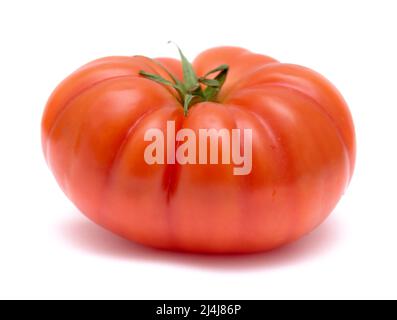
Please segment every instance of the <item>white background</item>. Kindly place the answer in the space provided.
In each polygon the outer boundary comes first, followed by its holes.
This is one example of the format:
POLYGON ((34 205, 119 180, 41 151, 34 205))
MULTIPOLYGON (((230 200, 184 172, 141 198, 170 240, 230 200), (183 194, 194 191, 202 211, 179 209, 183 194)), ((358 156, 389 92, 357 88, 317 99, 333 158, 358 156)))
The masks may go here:
POLYGON ((396 145, 397 129, 397 11, 396 1, 209 1, 153 0, 135 1, 21 1, 16 0, 0 2, 0 227, 0 298, 208 298, 262 299, 270 298, 397 298, 397 207, 396 203, 397 159, 396 145), (177 56, 175 48, 166 44, 168 40, 176 41, 190 58, 209 47, 221 45, 235 45, 272 56, 282 61, 305 65, 327 76, 343 93, 350 106, 356 124, 358 147, 356 171, 350 188, 330 218, 315 232, 290 246, 265 254, 231 257, 216 257, 160 252, 127 242, 88 222, 63 195, 45 164, 40 147, 40 119, 46 100, 59 81, 82 64, 101 56, 142 54, 150 56, 177 56))

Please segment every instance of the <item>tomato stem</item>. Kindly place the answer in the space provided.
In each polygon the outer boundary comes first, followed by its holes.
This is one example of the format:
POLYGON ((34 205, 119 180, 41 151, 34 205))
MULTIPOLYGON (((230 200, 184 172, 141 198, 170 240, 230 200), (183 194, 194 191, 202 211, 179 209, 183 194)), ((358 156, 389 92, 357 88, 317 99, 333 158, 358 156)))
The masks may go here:
POLYGON ((198 77, 195 72, 192 65, 185 56, 179 47, 177 46, 181 59, 183 74, 183 81, 181 81, 162 65, 158 62, 155 62, 167 73, 171 80, 168 80, 157 74, 146 73, 143 69, 138 73, 145 78, 173 88, 178 92, 179 97, 178 97, 184 109, 185 116, 187 115, 188 111, 194 104, 205 101, 211 101, 216 102, 219 93, 226 80, 229 69, 228 65, 223 64, 205 74, 203 77, 198 77), (218 74, 214 77, 210 77, 214 74, 218 74))

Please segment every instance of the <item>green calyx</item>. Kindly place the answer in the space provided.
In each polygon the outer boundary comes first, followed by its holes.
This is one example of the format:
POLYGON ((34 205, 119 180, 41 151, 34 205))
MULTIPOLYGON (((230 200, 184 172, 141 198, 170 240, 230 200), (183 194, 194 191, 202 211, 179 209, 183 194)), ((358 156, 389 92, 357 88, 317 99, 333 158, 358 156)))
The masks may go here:
POLYGON ((138 73, 145 78, 173 88, 178 92, 180 103, 183 105, 185 117, 190 107, 197 103, 205 101, 217 101, 217 96, 226 80, 227 74, 229 69, 229 65, 222 65, 210 71, 202 77, 197 77, 191 63, 187 59, 178 47, 179 52, 181 59, 183 74, 183 81, 178 80, 176 77, 163 66, 157 62, 160 66, 168 75, 172 81, 165 79, 159 75, 148 73, 142 70, 138 73), (210 76, 217 73, 215 77, 208 77, 210 76))

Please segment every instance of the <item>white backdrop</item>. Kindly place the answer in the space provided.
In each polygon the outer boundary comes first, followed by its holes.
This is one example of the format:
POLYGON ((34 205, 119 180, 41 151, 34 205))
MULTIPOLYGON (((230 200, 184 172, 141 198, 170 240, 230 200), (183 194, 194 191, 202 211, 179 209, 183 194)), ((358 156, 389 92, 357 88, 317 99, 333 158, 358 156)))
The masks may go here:
POLYGON ((225 298, 246 299, 285 298, 397 298, 397 207, 396 203, 397 159, 396 143, 397 131, 397 6, 395 1, 248 1, 182 1, 178 0, 156 1, 80 1, 14 1, 0 1, 0 135, 1 147, 0 170, 0 298, 225 298), (169 39, 177 42, 191 59, 202 50, 217 45, 235 45, 272 56, 282 61, 305 65, 322 73, 340 89, 350 106, 356 125, 358 148, 356 171, 351 186, 333 214, 322 226, 310 235, 290 246, 265 254, 235 257, 213 257, 160 252, 129 243, 88 222, 63 195, 46 166, 40 147, 40 119, 46 100, 59 81, 82 64, 101 56, 142 54, 150 56, 177 56, 175 48, 166 44, 169 39))

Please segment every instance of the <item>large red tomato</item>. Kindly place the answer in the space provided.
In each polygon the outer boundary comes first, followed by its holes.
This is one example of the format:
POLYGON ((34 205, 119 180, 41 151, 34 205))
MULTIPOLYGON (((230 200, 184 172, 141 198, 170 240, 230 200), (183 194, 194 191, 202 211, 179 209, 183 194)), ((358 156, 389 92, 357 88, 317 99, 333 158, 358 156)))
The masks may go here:
POLYGON ((181 54, 182 62, 170 58, 150 59, 142 56, 128 57, 108 57, 91 62, 76 71, 59 85, 48 101, 42 121, 42 144, 47 162, 63 191, 83 213, 93 221, 117 234, 137 242, 159 248, 196 252, 221 253, 255 252, 271 249, 290 242, 308 233, 321 223, 334 208, 351 179, 355 161, 355 137, 352 119, 345 101, 333 85, 316 72, 300 66, 281 63, 267 56, 252 53, 242 48, 221 47, 208 50, 199 55, 191 66, 181 54), (149 142, 143 138, 149 128, 165 129, 168 120, 174 120, 177 128, 189 128, 195 131, 208 128, 248 128, 252 130, 252 172, 247 175, 233 175, 233 164, 148 164, 143 157, 149 142))

